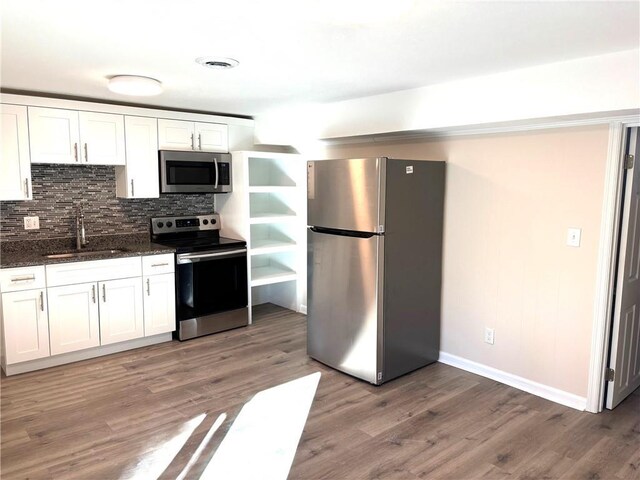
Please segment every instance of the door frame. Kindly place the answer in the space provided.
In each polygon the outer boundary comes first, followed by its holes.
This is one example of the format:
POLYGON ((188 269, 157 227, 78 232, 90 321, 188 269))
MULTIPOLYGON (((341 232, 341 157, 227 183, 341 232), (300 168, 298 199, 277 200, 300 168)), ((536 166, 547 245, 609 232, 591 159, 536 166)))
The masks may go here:
POLYGON ((608 150, 606 167, 600 240, 592 330, 592 340, 586 408, 588 412, 599 413, 604 409, 605 385, 605 370, 608 364, 611 329, 611 317, 613 305, 613 294, 616 282, 616 266, 618 258, 618 239, 620 234, 619 227, 622 212, 623 180, 625 173, 623 166, 629 129, 640 125, 636 117, 610 122, 608 150))

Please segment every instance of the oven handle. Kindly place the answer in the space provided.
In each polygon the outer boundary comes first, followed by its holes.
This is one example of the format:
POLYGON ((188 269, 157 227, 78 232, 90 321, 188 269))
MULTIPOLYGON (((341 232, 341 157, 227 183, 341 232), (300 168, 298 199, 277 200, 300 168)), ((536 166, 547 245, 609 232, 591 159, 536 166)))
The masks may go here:
POLYGON ((226 251, 214 253, 201 253, 181 254, 177 255, 177 264, 193 263, 194 262, 212 260, 223 257, 227 257, 238 256, 243 254, 246 255, 247 249, 238 249, 236 250, 226 251))
POLYGON ((217 190, 219 182, 219 177, 218 166, 217 157, 214 157, 215 173, 216 180, 215 181, 214 189, 217 190))

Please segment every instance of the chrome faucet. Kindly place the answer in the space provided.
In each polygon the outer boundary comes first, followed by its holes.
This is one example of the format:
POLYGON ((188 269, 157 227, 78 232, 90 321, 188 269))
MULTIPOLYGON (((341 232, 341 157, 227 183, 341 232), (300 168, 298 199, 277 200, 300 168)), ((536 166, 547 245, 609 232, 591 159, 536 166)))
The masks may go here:
POLYGON ((83 211, 82 204, 78 204, 76 214, 76 247, 78 251, 88 244, 88 241, 86 240, 84 222, 84 215, 83 211))

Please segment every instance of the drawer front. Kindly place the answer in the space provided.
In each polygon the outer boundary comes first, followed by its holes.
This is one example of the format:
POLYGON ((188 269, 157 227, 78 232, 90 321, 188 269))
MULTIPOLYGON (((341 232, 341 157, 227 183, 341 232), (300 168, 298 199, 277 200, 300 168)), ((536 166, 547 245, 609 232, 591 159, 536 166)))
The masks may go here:
POLYGON ((142 270, 144 276, 151 275, 169 273, 173 273, 175 269, 175 262, 174 253, 164 254, 142 256, 142 270))
POLYGON ((141 256, 102 260, 65 263, 50 265, 46 266, 47 285, 50 287, 83 283, 105 281, 114 279, 134 277, 142 275, 141 256))
POLYGON ((0 269, 0 291, 4 293, 9 292, 45 288, 46 284, 45 279, 45 266, 32 266, 30 267, 21 267, 4 269, 0 269))

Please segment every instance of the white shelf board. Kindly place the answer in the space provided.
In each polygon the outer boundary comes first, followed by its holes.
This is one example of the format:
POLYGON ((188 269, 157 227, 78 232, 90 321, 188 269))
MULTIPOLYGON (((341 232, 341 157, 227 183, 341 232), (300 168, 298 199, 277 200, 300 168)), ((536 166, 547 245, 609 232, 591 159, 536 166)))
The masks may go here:
POLYGON ((286 241, 270 239, 257 239, 251 241, 251 247, 250 254, 255 255, 271 253, 275 253, 285 251, 289 251, 295 249, 298 245, 293 241, 286 241))
POLYGON ((251 268, 251 285, 252 287, 265 285, 295 280, 297 280, 297 273, 293 270, 271 266, 267 266, 263 267, 251 268))
POLYGON ((295 186, 249 186, 248 189, 249 193, 286 193, 295 192, 297 187, 295 186))
POLYGON ((276 223, 286 221, 291 221, 297 218, 297 214, 286 214, 278 213, 269 212, 265 213, 257 213, 252 215, 249 220, 250 224, 276 223))

